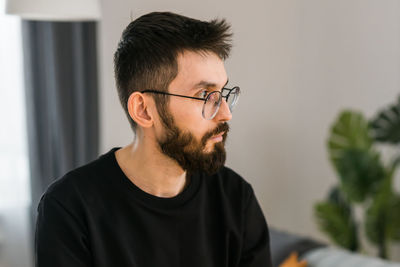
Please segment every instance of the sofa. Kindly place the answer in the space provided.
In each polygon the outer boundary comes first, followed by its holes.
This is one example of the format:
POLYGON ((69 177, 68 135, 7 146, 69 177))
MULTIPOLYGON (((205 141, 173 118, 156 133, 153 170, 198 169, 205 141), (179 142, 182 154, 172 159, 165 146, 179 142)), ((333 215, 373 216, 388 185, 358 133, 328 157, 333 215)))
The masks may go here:
POLYGON ((297 252, 299 256, 299 260, 307 260, 307 267, 354 267, 352 266, 361 267, 400 267, 400 262, 398 263, 384 260, 378 258, 355 253, 319 242, 312 239, 301 236, 278 230, 274 228, 270 228, 270 242, 273 266, 277 267, 293 252, 297 252))

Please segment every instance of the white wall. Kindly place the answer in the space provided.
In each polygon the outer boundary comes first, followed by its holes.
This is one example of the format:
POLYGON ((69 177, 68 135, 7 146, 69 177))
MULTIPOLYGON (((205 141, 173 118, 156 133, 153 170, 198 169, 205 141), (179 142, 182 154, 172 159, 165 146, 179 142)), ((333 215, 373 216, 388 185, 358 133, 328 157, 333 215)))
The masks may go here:
POLYGON ((240 85, 243 91, 239 105, 235 111, 228 144, 228 164, 246 178, 254 187, 269 224, 294 232, 308 235, 325 240, 324 236, 318 231, 312 215, 313 203, 324 198, 330 186, 337 181, 328 160, 325 145, 329 126, 342 108, 349 107, 363 111, 368 116, 374 114, 377 109, 395 101, 400 92, 400 2, 396 0, 336 0, 324 1, 318 0, 200 1, 152 1, 102 0, 103 19, 100 26, 101 98, 101 149, 103 153, 114 146, 121 146, 130 142, 131 134, 129 126, 118 100, 114 84, 112 57, 123 29, 130 21, 147 12, 167 10, 202 19, 223 17, 232 23, 234 34, 234 51, 226 65, 231 84, 240 85))

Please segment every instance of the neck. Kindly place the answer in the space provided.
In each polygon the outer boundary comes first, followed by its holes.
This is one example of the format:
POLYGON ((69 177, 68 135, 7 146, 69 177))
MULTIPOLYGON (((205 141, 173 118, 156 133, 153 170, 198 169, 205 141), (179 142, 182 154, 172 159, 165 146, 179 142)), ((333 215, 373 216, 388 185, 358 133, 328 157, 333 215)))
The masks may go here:
POLYGON ((144 140, 138 141, 136 137, 134 142, 116 151, 115 154, 118 164, 129 180, 142 190, 154 196, 167 198, 176 196, 184 189, 187 183, 186 171, 185 171, 172 159, 163 154, 156 147, 154 143, 152 144, 144 140))

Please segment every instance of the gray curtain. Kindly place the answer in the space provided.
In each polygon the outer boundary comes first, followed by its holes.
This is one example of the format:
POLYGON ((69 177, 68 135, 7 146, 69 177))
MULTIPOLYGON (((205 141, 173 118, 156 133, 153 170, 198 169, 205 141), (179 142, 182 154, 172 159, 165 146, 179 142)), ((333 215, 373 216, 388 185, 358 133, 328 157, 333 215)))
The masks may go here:
POLYGON ((61 22, 23 21, 22 25, 27 116, 28 141, 31 179, 32 213, 32 227, 36 219, 37 206, 41 196, 51 182, 60 177, 68 171, 86 163, 96 158, 98 154, 98 145, 99 137, 97 65, 96 36, 96 22, 61 22))

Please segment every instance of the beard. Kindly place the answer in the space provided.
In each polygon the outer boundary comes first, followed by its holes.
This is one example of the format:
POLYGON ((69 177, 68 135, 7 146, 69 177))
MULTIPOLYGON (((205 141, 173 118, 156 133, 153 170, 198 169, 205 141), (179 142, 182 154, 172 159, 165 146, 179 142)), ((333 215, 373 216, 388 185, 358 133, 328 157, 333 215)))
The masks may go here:
POLYGON ((183 131, 178 128, 171 117, 165 118, 166 114, 165 113, 161 116, 165 130, 165 138, 162 140, 157 140, 162 153, 175 160, 182 168, 184 170, 190 173, 197 171, 202 171, 210 175, 216 173, 218 169, 222 167, 225 163, 226 158, 225 143, 229 129, 229 126, 226 122, 218 124, 216 128, 204 134, 199 142, 192 133, 183 131), (206 145, 210 138, 221 133, 224 132, 221 142, 214 143, 210 151, 205 151, 206 145))

